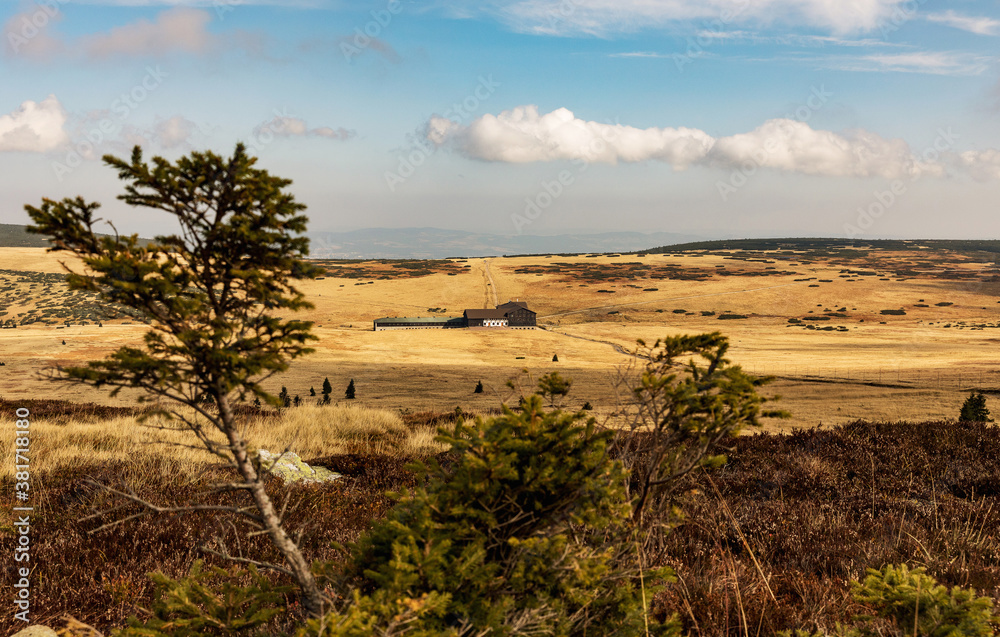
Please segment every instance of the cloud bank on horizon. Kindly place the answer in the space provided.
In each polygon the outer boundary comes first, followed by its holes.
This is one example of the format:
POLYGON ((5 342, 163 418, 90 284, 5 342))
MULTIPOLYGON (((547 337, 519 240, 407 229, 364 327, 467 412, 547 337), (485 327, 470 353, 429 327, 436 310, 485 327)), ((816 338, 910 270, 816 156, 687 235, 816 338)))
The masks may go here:
POLYGON ((858 129, 841 133, 814 129, 807 122, 786 118, 771 119, 749 132, 714 138, 703 130, 681 127, 639 129, 628 125, 581 120, 565 107, 542 115, 534 104, 503 111, 499 115, 485 114, 465 126, 437 115, 428 121, 426 138, 437 146, 453 150, 468 158, 495 162, 524 163, 563 160, 605 163, 659 161, 681 171, 693 166, 708 166, 732 169, 749 165, 808 175, 835 177, 880 177, 890 179, 945 176, 950 168, 963 170, 980 180, 1000 177, 1000 151, 993 149, 957 153, 949 150, 958 136, 945 130, 941 148, 931 147, 918 154, 902 139, 886 139, 873 132, 858 129))

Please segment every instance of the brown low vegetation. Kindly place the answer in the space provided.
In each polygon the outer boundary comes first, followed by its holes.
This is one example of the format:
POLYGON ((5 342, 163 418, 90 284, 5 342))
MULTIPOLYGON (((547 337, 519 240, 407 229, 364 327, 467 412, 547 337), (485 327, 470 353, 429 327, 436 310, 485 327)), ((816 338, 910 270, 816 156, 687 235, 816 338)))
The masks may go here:
MULTIPOLYGON (((870 423, 861 421, 825 430, 802 430, 789 435, 759 435, 730 440, 729 462, 720 470, 693 473, 683 480, 680 521, 666 520, 673 528, 649 535, 643 548, 643 563, 673 566, 679 579, 656 598, 654 607, 661 616, 677 612, 690 635, 770 634, 783 629, 832 630, 835 622, 849 622, 861 610, 851 598, 849 581, 863 576, 866 568, 898 563, 924 567, 943 584, 966 586, 1000 602, 1000 431, 998 427, 978 422, 870 423)), ((219 469, 194 470, 179 459, 143 457, 62 467, 38 475, 40 511, 34 550, 38 621, 58 626, 66 613, 106 631, 151 604, 152 586, 145 574, 157 569, 174 578, 184 575, 202 543, 209 546, 219 534, 236 546, 235 519, 223 516, 216 523, 197 515, 144 518, 91 534, 102 523, 133 512, 129 508, 88 521, 80 518, 110 508, 114 499, 87 484, 87 476, 159 503, 182 502, 225 476, 219 469)), ((304 459, 344 474, 344 479, 333 484, 286 489, 274 478, 266 486, 277 502, 289 497, 288 529, 301 534, 301 547, 310 559, 340 559, 332 544, 353 541, 394 504, 387 492, 415 487, 415 478, 402 455, 339 453, 304 459)), ((239 537, 241 551, 258 559, 276 559, 269 541, 239 537)), ((408 414, 411 426, 448 425, 455 414, 408 414)), ((0 618, 0 634, 12 632, 11 617, 0 618)), ((14 491, 7 476, 0 483, 5 499, 14 491)), ((201 502, 238 498, 231 495, 202 498, 201 502)), ((4 564, 3 582, 11 581, 10 563, 4 564)), ((275 619, 274 631, 285 628, 275 619)))
MULTIPOLYGON (((193 560, 206 557, 198 551, 201 546, 216 547, 216 538, 225 537, 243 555, 262 560, 279 561, 280 557, 267 536, 245 537, 239 516, 231 514, 212 516, 147 516, 91 534, 104 523, 141 511, 136 504, 96 519, 82 520, 90 514, 109 510, 116 502, 106 493, 90 484, 90 479, 162 504, 189 502, 213 483, 235 477, 219 469, 199 469, 193 472, 188 464, 144 455, 135 460, 80 464, 39 475, 33 483, 41 489, 36 504, 33 585, 33 622, 51 626, 61 626, 66 613, 107 633, 111 627, 123 627, 129 616, 151 606, 153 586, 146 574, 156 570, 174 578, 186 575, 193 560)), ((298 487, 286 492, 279 479, 269 478, 266 490, 278 503, 290 496, 286 525, 301 535, 300 546, 311 559, 335 559, 338 555, 332 544, 354 541, 374 518, 382 517, 394 502, 386 493, 415 485, 413 474, 403 468, 410 461, 402 456, 345 454, 325 457, 317 463, 344 474, 345 478, 329 485, 298 487)), ((198 497, 198 504, 248 504, 248 499, 234 495, 198 497)), ((0 634, 11 634, 21 627, 9 612, 0 616, 0 634)), ((14 561, 6 560, 0 577, 6 590, 14 580, 14 561)), ((0 480, 5 495, 14 492, 11 478, 0 480)), ((209 557, 206 562, 231 567, 229 563, 209 557)), ((13 529, 5 522, 3 532, 10 533, 13 529)))
POLYGON ((921 424, 857 422, 827 430, 801 430, 789 435, 760 435, 736 440, 728 463, 717 472, 691 475, 682 506, 684 518, 670 534, 647 542, 647 560, 673 566, 680 580, 656 601, 662 612, 679 612, 687 632, 704 635, 768 634, 791 628, 832 632, 836 622, 848 623, 863 610, 851 600, 849 581, 863 578, 866 569, 901 563, 923 567, 943 585, 971 587, 1000 602, 1000 428, 984 423, 926 422, 921 424))

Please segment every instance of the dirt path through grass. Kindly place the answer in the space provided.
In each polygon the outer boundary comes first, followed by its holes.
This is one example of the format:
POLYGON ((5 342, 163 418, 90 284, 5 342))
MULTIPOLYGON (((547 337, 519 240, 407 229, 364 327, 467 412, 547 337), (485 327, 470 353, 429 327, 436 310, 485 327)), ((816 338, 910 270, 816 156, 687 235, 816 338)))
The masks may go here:
POLYGON ((483 263, 484 265, 484 270, 487 281, 487 287, 486 294, 487 304, 489 301, 489 296, 492 291, 493 303, 494 307, 499 305, 499 296, 496 284, 493 278, 490 270, 489 259, 484 259, 483 263))

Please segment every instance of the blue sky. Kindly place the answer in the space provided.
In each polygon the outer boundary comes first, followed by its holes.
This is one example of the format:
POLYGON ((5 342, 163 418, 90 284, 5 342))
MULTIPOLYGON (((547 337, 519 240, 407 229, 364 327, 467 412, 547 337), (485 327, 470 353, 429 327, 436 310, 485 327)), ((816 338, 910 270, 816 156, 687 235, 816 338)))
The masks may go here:
POLYGON ((205 148, 227 155, 241 139, 269 170, 291 179, 315 230, 427 226, 508 234, 549 234, 624 230, 677 232, 701 236, 1000 237, 996 211, 1000 195, 1000 2, 916 0, 617 0, 261 1, 48 0, 44 3, 0 1, 3 52, 0 56, 0 222, 26 223, 23 205, 45 197, 81 196, 104 203, 103 214, 123 231, 149 234, 170 228, 167 220, 121 206, 117 178, 98 159, 105 153, 125 155, 135 143, 166 158, 205 148))

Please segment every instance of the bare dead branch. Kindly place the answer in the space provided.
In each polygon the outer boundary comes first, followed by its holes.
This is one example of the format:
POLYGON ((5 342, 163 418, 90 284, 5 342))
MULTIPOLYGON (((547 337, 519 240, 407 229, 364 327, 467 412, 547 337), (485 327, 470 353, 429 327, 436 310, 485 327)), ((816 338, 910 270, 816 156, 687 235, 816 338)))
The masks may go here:
POLYGON ((290 577, 294 577, 294 573, 290 570, 276 564, 258 561, 242 557, 232 556, 225 552, 220 552, 200 545, 199 551, 222 558, 233 562, 251 565, 275 571, 281 573, 290 577))
MULTIPOLYGON (((86 483, 123 498, 134 504, 138 504, 146 510, 103 525, 87 532, 91 534, 116 526, 130 520, 152 514, 183 514, 208 511, 233 513, 244 517, 262 526, 264 522, 260 516, 253 513, 253 509, 226 505, 191 505, 175 507, 164 507, 156 505, 132 493, 127 493, 104 484, 88 479, 86 483)), ((121 505, 110 510, 94 514, 81 518, 82 521, 98 518, 122 508, 121 505)))

